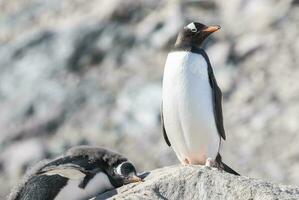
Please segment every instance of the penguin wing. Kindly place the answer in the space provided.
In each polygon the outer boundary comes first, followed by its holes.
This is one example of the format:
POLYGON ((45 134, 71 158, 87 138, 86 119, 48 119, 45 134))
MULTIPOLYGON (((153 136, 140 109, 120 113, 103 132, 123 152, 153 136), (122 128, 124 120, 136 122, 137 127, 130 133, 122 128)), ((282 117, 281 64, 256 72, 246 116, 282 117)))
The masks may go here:
POLYGON ((162 101, 161 108, 161 122, 163 134, 164 139, 168 146, 171 146, 170 142, 167 136, 164 124, 163 111, 163 103, 162 101))
POLYGON ((208 73, 210 85, 212 89, 212 97, 214 114, 216 125, 219 134, 225 141, 226 137, 225 132, 223 124, 222 104, 222 94, 221 90, 218 85, 214 75, 213 70, 209 62, 208 63, 208 73))

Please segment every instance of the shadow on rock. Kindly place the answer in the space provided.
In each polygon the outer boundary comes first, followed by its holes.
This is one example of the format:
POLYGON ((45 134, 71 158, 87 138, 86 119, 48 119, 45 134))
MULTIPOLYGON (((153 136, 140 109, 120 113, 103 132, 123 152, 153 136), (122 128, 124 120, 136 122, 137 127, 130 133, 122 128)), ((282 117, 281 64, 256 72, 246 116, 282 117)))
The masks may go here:
POLYGON ((104 200, 109 198, 119 193, 116 191, 118 190, 114 189, 112 190, 111 190, 99 195, 94 199, 92 200, 104 200))

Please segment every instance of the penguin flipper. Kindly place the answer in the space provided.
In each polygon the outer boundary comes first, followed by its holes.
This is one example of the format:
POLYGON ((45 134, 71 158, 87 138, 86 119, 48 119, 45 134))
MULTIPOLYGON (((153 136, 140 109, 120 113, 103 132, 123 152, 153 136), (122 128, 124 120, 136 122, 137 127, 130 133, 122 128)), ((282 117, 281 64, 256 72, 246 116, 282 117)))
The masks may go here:
POLYGON ((163 111, 163 103, 162 101, 161 108, 161 122, 163 134, 164 139, 168 146, 171 146, 170 142, 167 136, 164 124, 163 111))
POLYGON ((96 175, 92 173, 88 173, 80 183, 79 186, 80 188, 84 189, 92 178, 96 175))
POLYGON ((210 85, 212 89, 212 95, 214 114, 216 125, 219 134, 225 141, 226 137, 225 132, 223 124, 222 104, 222 94, 221 90, 218 85, 214 75, 213 70, 211 66, 210 62, 208 62, 208 73, 210 85))

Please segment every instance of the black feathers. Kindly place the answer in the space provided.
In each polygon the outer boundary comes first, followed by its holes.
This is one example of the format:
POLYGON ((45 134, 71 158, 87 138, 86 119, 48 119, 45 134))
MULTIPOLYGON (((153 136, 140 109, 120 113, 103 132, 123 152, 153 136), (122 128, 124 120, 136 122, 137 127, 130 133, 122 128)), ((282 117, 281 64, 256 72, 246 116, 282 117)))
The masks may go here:
POLYGON ((210 85, 212 89, 213 107, 215 121, 219 135, 225 140, 226 138, 225 132, 223 124, 222 104, 222 93, 220 88, 219 88, 216 80, 208 57, 206 53, 203 49, 199 49, 200 54, 204 57, 208 65, 208 73, 210 85))
POLYGON ((110 166, 116 165, 125 161, 127 161, 127 159, 121 155, 117 153, 110 150, 98 147, 88 146, 78 146, 80 147, 75 147, 68 150, 66 155, 72 157, 88 157, 88 160, 96 160, 105 163, 110 166))
POLYGON ((161 108, 161 123, 162 127, 163 135, 165 141, 168 146, 171 146, 170 142, 167 136, 164 124, 163 113, 163 103, 162 101, 161 108))
POLYGON ((219 168, 228 173, 239 176, 241 175, 232 169, 222 161, 222 158, 220 154, 218 152, 218 154, 215 160, 216 160, 216 164, 217 163, 219 168))
POLYGON ((136 174, 136 170, 132 163, 128 162, 124 162, 123 164, 122 162, 120 169, 121 175, 126 176, 128 176, 131 172, 132 174, 132 172, 136 174))
POLYGON ((58 175, 49 176, 45 175, 40 175, 33 177, 28 180, 28 181, 20 191, 14 200, 53 200, 59 192, 67 183, 68 179, 60 176, 58 175))
POLYGON ((87 173, 86 175, 79 185, 80 188, 84 189, 92 178, 95 176, 95 173, 87 173))

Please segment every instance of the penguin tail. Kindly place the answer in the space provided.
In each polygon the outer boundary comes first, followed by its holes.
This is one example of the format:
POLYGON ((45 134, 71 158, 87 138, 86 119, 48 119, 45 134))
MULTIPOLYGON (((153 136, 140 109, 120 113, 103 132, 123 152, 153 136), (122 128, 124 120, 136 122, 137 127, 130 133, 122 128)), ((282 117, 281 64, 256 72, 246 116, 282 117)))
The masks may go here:
POLYGON ((236 172, 236 171, 232 169, 227 165, 225 163, 221 162, 221 167, 224 171, 234 175, 240 176, 240 174, 236 172))
POLYGON ((219 164, 219 168, 223 170, 228 173, 239 176, 241 175, 238 173, 223 162, 222 161, 221 155, 219 153, 216 158, 216 162, 219 164))

